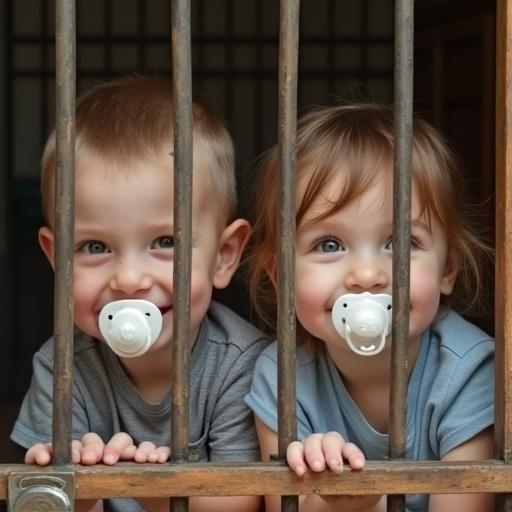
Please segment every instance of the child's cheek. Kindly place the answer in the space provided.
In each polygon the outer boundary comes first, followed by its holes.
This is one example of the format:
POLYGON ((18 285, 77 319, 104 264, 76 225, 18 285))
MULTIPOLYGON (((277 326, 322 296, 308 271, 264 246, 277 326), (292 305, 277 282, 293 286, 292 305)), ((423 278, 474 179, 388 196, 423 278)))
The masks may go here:
POLYGON ((436 315, 440 304, 440 290, 436 280, 426 274, 422 274, 418 276, 411 275, 410 311, 410 319, 411 329, 415 331, 422 331, 432 322, 436 315))

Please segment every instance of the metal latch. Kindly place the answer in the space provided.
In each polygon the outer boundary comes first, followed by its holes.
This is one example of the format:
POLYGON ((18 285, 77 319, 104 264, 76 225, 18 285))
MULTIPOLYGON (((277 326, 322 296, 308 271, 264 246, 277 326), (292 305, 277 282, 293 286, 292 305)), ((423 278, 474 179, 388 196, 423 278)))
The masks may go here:
POLYGON ((59 472, 38 473, 34 472, 11 473, 9 477, 8 500, 8 510, 11 512, 73 512, 74 496, 74 472, 57 471, 59 472))

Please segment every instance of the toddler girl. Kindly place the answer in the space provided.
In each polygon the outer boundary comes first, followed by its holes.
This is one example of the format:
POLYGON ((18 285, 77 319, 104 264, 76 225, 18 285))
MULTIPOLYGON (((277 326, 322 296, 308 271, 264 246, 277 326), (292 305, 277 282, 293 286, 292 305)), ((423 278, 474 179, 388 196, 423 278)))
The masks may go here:
MULTIPOLYGON (((393 110, 373 104, 327 107, 310 113, 299 122, 297 147, 296 258, 296 312, 298 323, 297 368, 297 424, 299 440, 288 447, 287 460, 292 470, 301 477, 307 471, 342 470, 343 460, 353 469, 363 469, 366 459, 381 460, 388 456, 392 270, 392 214, 393 110)), ((407 457, 416 460, 475 460, 493 457, 494 341, 454 311, 457 298, 477 297, 481 286, 479 257, 486 248, 471 230, 461 200, 463 188, 454 157, 439 134, 425 122, 415 118, 413 131, 410 289, 407 414, 407 457)), ((278 155, 275 147, 268 156, 258 183, 257 210, 250 256, 251 292, 256 309, 269 330, 275 334, 276 278, 276 211, 278 155)), ((245 400, 254 411, 263 460, 277 452, 277 350, 275 342, 262 352, 256 364, 251 390, 245 400)), ((490 495, 453 495, 407 496, 407 510, 480 511, 492 508, 490 495)), ((301 511, 353 510, 386 510, 385 496, 313 496, 301 497, 301 511)), ((268 512, 280 510, 279 497, 267 497, 268 512)))

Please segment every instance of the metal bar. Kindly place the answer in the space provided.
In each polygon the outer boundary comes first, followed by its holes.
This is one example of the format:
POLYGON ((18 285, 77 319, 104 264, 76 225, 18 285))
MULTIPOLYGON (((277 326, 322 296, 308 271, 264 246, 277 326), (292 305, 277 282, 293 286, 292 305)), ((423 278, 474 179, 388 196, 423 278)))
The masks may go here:
MULTIPOLYGON (((392 334, 390 380, 389 454, 391 459, 404 459, 406 455, 406 409, 408 366, 407 355, 409 324, 410 249, 411 181, 412 139, 413 62, 414 6, 413 0, 395 0, 395 86, 394 135, 395 147, 393 185, 393 291, 392 334)), ((393 512, 405 511, 405 495, 389 495, 388 500, 388 511, 393 512)))
POLYGON ((56 7, 56 148, 57 154, 55 184, 55 287, 54 310, 54 375, 53 398, 53 454, 55 465, 71 463, 72 409, 73 330, 73 261, 74 219, 74 149, 75 145, 76 47, 75 0, 56 0, 56 7))
POLYGON ((225 103, 226 115, 229 126, 234 126, 234 105, 235 101, 234 92, 235 89, 234 84, 235 79, 234 68, 234 30, 235 26, 234 13, 234 0, 227 0, 225 8, 226 24, 226 37, 224 47, 226 62, 225 72, 224 73, 227 78, 225 85, 225 103))
POLYGON ((264 6, 262 2, 256 2, 256 13, 255 17, 256 33, 255 49, 256 71, 255 77, 254 79, 256 83, 254 104, 255 120, 255 146, 254 144, 255 154, 261 154, 263 151, 263 118, 262 114, 263 110, 263 90, 264 82, 262 78, 263 58, 263 44, 262 40, 264 13, 264 6))
POLYGON ((103 70, 104 76, 109 76, 112 71, 112 60, 113 62, 112 53, 112 47, 114 40, 112 33, 112 22, 113 18, 112 9, 112 0, 105 0, 103 13, 105 26, 104 25, 105 34, 103 38, 103 44, 105 52, 105 56, 103 70))
MULTIPOLYGON (((134 37, 129 35, 114 34, 107 35, 80 35, 80 43, 106 44, 107 42, 124 44, 125 43, 134 43, 134 37)), ((222 35, 208 34, 202 35, 198 33, 194 38, 194 43, 201 44, 226 44, 226 37, 222 35)), ((361 36, 342 36, 334 35, 333 42, 338 45, 349 44, 362 44, 361 36)), ((241 34, 234 34, 230 40, 235 45, 255 45, 255 37, 241 34)), ((25 43, 31 44, 43 42, 39 36, 25 35, 15 35, 13 38, 13 43, 25 43)), ((322 46, 326 45, 326 40, 323 36, 305 35, 301 41, 309 45, 322 46)), ((393 41, 387 36, 375 36, 368 34, 364 40, 369 44, 389 44, 393 41)), ((165 36, 146 34, 145 41, 149 44, 165 44, 169 39, 165 36)), ((277 39, 273 36, 261 34, 256 38, 266 44, 277 44, 277 39)), ((45 36, 44 41, 49 45, 53 40, 51 36, 45 36)))
POLYGON ((137 55, 138 65, 139 69, 144 70, 146 69, 146 50, 145 52, 146 44, 146 17, 147 11, 146 7, 147 5, 145 0, 138 0, 138 34, 137 55))
MULTIPOLYGON (((391 489, 398 493, 409 494, 507 492, 512 488, 512 465, 499 461, 485 461, 442 462, 438 461, 368 461, 363 471, 353 471, 347 470, 340 474, 329 471, 308 474, 307 478, 296 478, 284 463, 250 463, 246 464, 220 463, 194 463, 178 465, 164 464, 153 464, 142 467, 136 463, 120 463, 114 466, 75 466, 76 499, 125 497, 208 496, 268 495, 345 494, 361 495, 372 494, 384 494, 391 489)), ((54 466, 43 467, 20 465, 0 466, 0 500, 6 498, 8 475, 14 472, 24 472, 28 475, 32 472, 53 474, 58 469, 54 466)))
MULTIPOLYGON (((285 458, 287 446, 297 438, 296 412, 296 359, 295 348, 296 328, 295 305, 295 218, 296 186, 295 182, 296 164, 297 87, 298 73, 299 21, 300 0, 280 0, 279 78, 279 106, 278 135, 280 166, 279 183, 277 233, 277 248, 278 312, 277 316, 278 364, 278 435, 279 457, 285 458)), ((282 497, 282 512, 290 512, 299 510, 297 497, 282 497)))
POLYGON ((296 439, 295 370, 295 338, 296 330, 294 276, 295 266, 295 205, 296 201, 295 184, 296 160, 297 85, 298 39, 299 0, 281 0, 281 24, 279 86, 279 142, 280 164, 278 208, 278 238, 277 248, 278 270, 278 320, 277 337, 279 345, 279 376, 278 380, 279 392, 279 455, 284 457, 289 443, 296 439))
MULTIPOLYGON (((509 85, 512 78, 512 5, 510 0, 504 0, 497 3, 496 40, 496 207, 495 325, 496 345, 496 388, 495 411, 495 436, 498 453, 505 463, 512 466, 512 375, 510 371, 512 363, 512 210, 512 141, 509 131, 512 121, 512 91, 509 85)), ((512 511, 512 494, 508 493, 497 500, 496 510, 512 511)))
MULTIPOLYGON (((173 338, 172 369, 171 455, 172 462, 183 463, 188 459, 189 430, 188 426, 189 414, 190 307, 192 186, 192 98, 190 2, 186 0, 175 0, 172 4, 172 59, 174 102, 174 237, 175 241, 174 263, 173 338)), ((173 512, 188 511, 188 498, 176 498, 171 500, 173 512)))
MULTIPOLYGON (((42 102, 40 125, 41 140, 45 140, 48 134, 49 122, 48 115, 49 111, 48 104, 49 81, 45 75, 40 76, 41 90, 41 104, 42 102)), ((43 39, 49 29, 49 9, 50 5, 48 0, 43 0, 41 7, 42 12, 40 28, 41 38, 43 39)), ((45 71, 50 69, 48 52, 49 48, 48 43, 42 41, 41 46, 42 55, 41 56, 41 69, 45 71)))
MULTIPOLYGON (((19 297, 19 286, 15 286, 14 278, 17 274, 18 266, 15 254, 14 234, 15 234, 13 214, 14 210, 14 156, 13 152, 14 138, 13 106, 14 102, 14 46, 13 42, 15 21, 13 4, 10 0, 4 3, 2 12, 5 16, 3 27, 5 35, 5 70, 4 80, 5 93, 3 105, 4 111, 4 132, 5 164, 2 178, 3 182, 0 186, 0 231, 4 230, 5 244, 0 247, 0 277, 4 283, 0 294, 0 305, 4 310, 3 324, 5 321, 4 340, 13 340, 15 320, 13 320, 16 308, 13 304, 20 304, 19 297)), ((13 396, 14 387, 13 383, 15 375, 13 371, 14 352, 12 343, 4 342, 3 347, 4 352, 0 365, 0 394, 7 396, 13 396)))

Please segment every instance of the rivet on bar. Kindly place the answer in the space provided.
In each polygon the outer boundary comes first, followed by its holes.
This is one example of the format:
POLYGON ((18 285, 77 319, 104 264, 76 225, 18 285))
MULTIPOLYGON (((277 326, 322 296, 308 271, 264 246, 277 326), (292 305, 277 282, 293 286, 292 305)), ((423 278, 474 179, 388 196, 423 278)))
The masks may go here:
POLYGON ((56 145, 57 155, 55 185, 55 263, 54 332, 55 353, 54 358, 53 421, 54 465, 71 464, 72 412, 73 326, 73 251, 74 229, 74 157, 75 147, 76 47, 75 3, 71 0, 57 0, 56 6, 56 145))
MULTIPOLYGON (((389 432, 389 455, 391 459, 404 459, 406 455, 406 408, 408 364, 407 355, 409 320, 410 247, 411 185, 412 139, 413 66, 414 0, 395 0, 395 54, 394 87, 394 137, 395 145, 393 187, 393 294, 391 361, 389 432)), ((388 495, 388 512, 405 512, 405 495, 388 495)))
MULTIPOLYGON (((296 418, 296 366, 295 343, 296 329, 295 306, 295 211, 296 194, 295 189, 296 145, 299 18, 300 0, 281 0, 280 12, 279 69, 278 100, 279 107, 278 136, 280 162, 277 229, 278 293, 277 339, 279 344, 278 355, 278 432, 279 458, 284 459, 288 444, 297 437, 296 418)), ((282 512, 296 511, 298 506, 297 498, 282 496, 282 512)))
MULTIPOLYGON (((172 61, 174 104, 174 235, 175 242, 174 257, 173 343, 172 366, 171 458, 174 463, 185 463, 188 459, 189 430, 188 426, 189 412, 190 305, 191 255, 192 176, 192 103, 190 2, 186 0, 175 0, 172 4, 172 61)), ((188 511, 188 498, 175 498, 171 500, 173 512, 188 511)))

